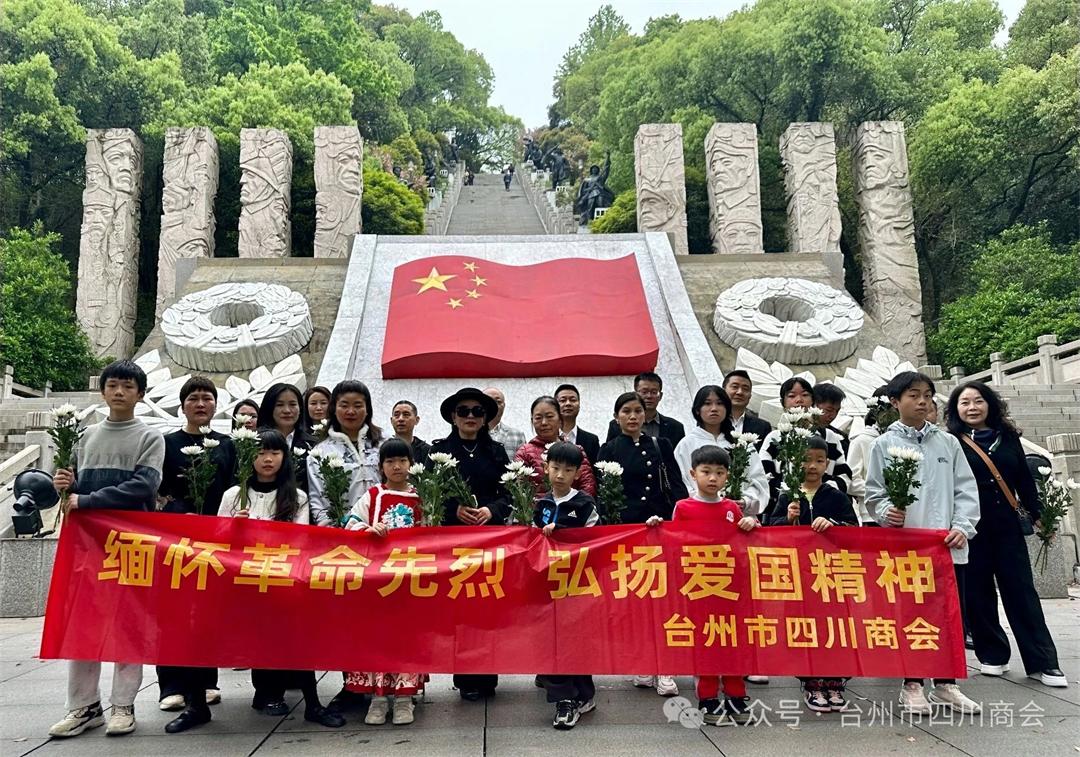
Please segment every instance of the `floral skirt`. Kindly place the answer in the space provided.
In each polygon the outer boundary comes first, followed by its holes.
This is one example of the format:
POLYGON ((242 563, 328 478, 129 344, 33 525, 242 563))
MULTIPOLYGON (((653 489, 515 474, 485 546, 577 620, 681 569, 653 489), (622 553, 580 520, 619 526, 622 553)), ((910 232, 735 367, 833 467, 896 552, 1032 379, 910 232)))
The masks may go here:
POLYGON ((345 688, 349 691, 355 693, 365 693, 377 696, 408 696, 419 693, 423 689, 423 685, 427 678, 426 674, 401 673, 346 672, 345 677, 345 688))

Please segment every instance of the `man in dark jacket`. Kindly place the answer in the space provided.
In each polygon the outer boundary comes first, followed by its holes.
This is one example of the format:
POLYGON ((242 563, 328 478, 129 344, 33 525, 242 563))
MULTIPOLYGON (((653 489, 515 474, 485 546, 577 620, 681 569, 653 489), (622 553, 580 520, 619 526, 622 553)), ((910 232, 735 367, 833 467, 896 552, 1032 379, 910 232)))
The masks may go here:
MULTIPOLYGON (((643 433, 654 438, 666 438, 673 450, 685 436, 684 427, 679 421, 661 414, 656 410, 663 396, 663 383, 661 377, 653 372, 644 372, 635 377, 633 390, 641 396, 645 409, 645 421, 642 427, 643 433)), ((613 419, 609 424, 606 441, 610 441, 621 435, 618 425, 613 419)))
POLYGON ((758 449, 772 430, 771 424, 760 418, 748 408, 752 395, 752 382, 747 372, 739 368, 726 374, 722 387, 729 396, 732 406, 732 422, 733 434, 751 433, 759 436, 758 449))
POLYGON ((420 419, 415 404, 408 400, 400 400, 392 407, 391 422, 395 436, 409 444, 412 450, 414 461, 419 463, 426 464, 430 453, 430 444, 412 434, 420 419))
POLYGON ((553 395, 559 404, 561 427, 561 436, 564 440, 580 446, 585 452, 587 458, 590 463, 595 463, 599 452, 600 444, 598 436, 578 427, 577 420, 580 410, 580 395, 578 390, 574 385, 566 383, 559 386, 553 395))

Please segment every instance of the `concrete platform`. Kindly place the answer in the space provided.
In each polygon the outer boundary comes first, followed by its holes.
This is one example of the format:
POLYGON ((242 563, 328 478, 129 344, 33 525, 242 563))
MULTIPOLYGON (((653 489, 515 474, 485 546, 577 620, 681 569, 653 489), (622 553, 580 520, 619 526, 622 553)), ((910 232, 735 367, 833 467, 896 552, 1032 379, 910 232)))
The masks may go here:
MULTIPOLYGON (((102 728, 65 741, 46 739, 47 728, 62 716, 66 689, 66 662, 35 660, 42 627, 42 618, 0 620, 0 755, 14 757, 22 755, 137 755, 144 757, 303 755, 544 755, 718 755, 766 757, 796 754, 881 755, 1057 755, 1076 754, 1080 745, 1080 591, 1076 586, 1068 599, 1044 600, 1043 608, 1071 687, 1053 690, 1025 677, 1014 649, 1013 670, 1000 679, 978 675, 975 657, 969 652, 970 678, 960 683, 967 694, 983 704, 983 714, 965 719, 940 711, 930 718, 901 717, 895 705, 899 682, 879 679, 853 679, 849 684, 849 711, 824 715, 809 713, 802 705, 796 679, 774 677, 767 686, 748 686, 757 724, 741 728, 689 727, 667 720, 663 700, 650 690, 635 689, 627 677, 598 677, 597 710, 584 716, 573 732, 558 732, 551 728, 552 709, 529 676, 502 676, 496 697, 484 703, 461 702, 448 675, 434 675, 413 726, 364 726, 364 706, 346 714, 348 725, 336 731, 305 723, 297 691, 286 696, 293 709, 286 717, 270 718, 250 709, 251 688, 247 671, 222 670, 220 674, 223 702, 213 708, 213 722, 182 735, 166 736, 162 727, 174 715, 158 711, 154 667, 145 667, 144 685, 136 701, 138 729, 133 735, 107 739, 102 728)), ((340 673, 322 674, 319 690, 324 703, 341 687, 340 673)), ((692 679, 676 679, 684 696, 693 701, 692 679)), ((107 698, 108 675, 102 679, 107 698)))

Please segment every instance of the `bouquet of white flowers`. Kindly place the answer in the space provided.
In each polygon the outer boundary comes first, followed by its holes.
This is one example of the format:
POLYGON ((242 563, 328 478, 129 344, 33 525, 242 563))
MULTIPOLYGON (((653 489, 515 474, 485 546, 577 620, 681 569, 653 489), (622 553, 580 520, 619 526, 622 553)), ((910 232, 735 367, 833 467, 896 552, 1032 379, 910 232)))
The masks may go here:
POLYGON ((352 472, 345 468, 344 459, 338 453, 318 454, 314 450, 311 455, 317 462, 318 472, 323 484, 323 491, 328 504, 328 512, 334 526, 342 526, 349 511, 348 494, 352 481, 352 472))
POLYGON ((886 449, 889 459, 883 471, 884 484, 890 504, 899 511, 906 511, 916 499, 916 491, 921 485, 918 476, 919 465, 923 458, 922 453, 912 447, 898 446, 893 446, 886 449))
POLYGON ((539 476, 533 469, 522 461, 516 460, 506 466, 506 472, 500 477, 500 482, 510 494, 512 503, 511 518, 516 523, 527 526, 532 523, 535 510, 535 495, 536 489, 529 479, 539 476))
POLYGON ((819 409, 795 407, 783 413, 776 427, 780 434, 778 460, 783 488, 789 493, 789 497, 793 500, 798 498, 804 479, 803 466, 809 439, 813 434, 812 429, 816 423, 816 419, 822 414, 819 409))
MULTIPOLYGON (((54 425, 47 430, 55 448, 53 463, 55 470, 72 468, 74 449, 85 431, 79 425, 85 414, 78 414, 76 408, 73 404, 65 404, 50 411, 54 425)), ((61 506, 60 517, 62 518, 68 493, 66 489, 60 492, 59 501, 61 506)), ((56 528, 60 525, 58 520, 56 528)))
POLYGON ((292 456, 292 461, 295 477, 298 482, 302 480, 306 470, 306 457, 308 453, 307 449, 296 447, 291 448, 292 456))
POLYGON ((259 436, 257 432, 242 427, 234 430, 230 436, 234 444, 237 459, 236 478, 239 487, 240 509, 247 510, 249 505, 248 488, 248 482, 254 474, 254 463, 261 447, 259 436))
POLYGON ((409 481, 416 490, 421 502, 422 526, 440 526, 444 519, 446 501, 455 497, 462 503, 476 503, 457 467, 459 461, 448 453, 431 453, 429 457, 430 467, 418 462, 409 468, 409 481))
MULTIPOLYGON (((191 445, 181 448, 181 452, 187 457, 188 463, 186 470, 181 474, 187 480, 191 503, 197 514, 202 514, 205 504, 206 494, 217 473, 217 465, 211 455, 213 449, 217 448, 221 443, 217 440, 205 436, 200 445, 191 445)), ((209 426, 199 428, 200 433, 206 435, 212 431, 209 426)))
POLYGON ((748 433, 742 433, 736 437, 735 442, 730 451, 730 457, 731 461, 726 489, 726 493, 729 498, 736 501, 741 501, 743 494, 743 488, 746 484, 751 455, 759 439, 758 434, 748 433))
POLYGON ((1037 482, 1039 493, 1041 508, 1035 534, 1041 543, 1035 559, 1035 566, 1042 574, 1046 570, 1051 542, 1058 533, 1062 519, 1066 516, 1073 503, 1071 491, 1080 489, 1080 484, 1071 478, 1063 482, 1053 477, 1050 468, 1042 467, 1038 471, 1041 475, 1037 482))
POLYGON ((609 461, 601 461, 593 465, 599 476, 597 491, 602 517, 606 524, 616 524, 621 523, 622 512, 626 507, 624 490, 622 481, 623 469, 619 462, 609 461))
POLYGON ((312 435, 317 442, 325 440, 327 438, 329 429, 329 424, 328 420, 324 419, 310 426, 310 430, 312 435))

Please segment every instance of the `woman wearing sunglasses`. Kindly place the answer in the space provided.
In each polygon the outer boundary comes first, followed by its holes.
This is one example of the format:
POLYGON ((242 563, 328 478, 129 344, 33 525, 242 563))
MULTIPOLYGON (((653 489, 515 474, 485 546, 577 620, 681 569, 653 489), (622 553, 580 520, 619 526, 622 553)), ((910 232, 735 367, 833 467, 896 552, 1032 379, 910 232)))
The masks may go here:
MULTIPOLYGON (((441 416, 451 425, 449 436, 432 443, 431 458, 438 453, 450 453, 458 462, 458 469, 473 495, 472 502, 447 501, 445 525, 501 525, 505 523, 510 510, 508 494, 499 481, 509 463, 504 447, 490 437, 487 423, 497 415, 498 408, 494 400, 476 388, 463 388, 443 401, 440 407, 441 416)), ((454 675, 454 683, 465 701, 476 701, 493 695, 498 682, 498 675, 454 675)), ((490 647, 478 646, 472 650, 478 660, 491 658, 496 650, 490 647)))

